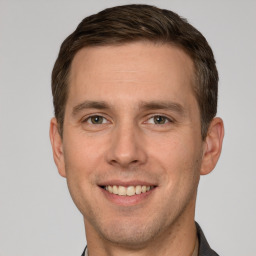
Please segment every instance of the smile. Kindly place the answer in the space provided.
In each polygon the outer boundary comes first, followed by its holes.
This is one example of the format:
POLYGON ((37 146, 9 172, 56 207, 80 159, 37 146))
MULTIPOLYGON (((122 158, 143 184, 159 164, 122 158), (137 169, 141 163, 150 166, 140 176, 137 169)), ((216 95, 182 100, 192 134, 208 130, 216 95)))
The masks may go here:
POLYGON ((108 186, 104 186, 104 189, 108 191, 109 193, 121 196, 132 196, 137 195, 148 192, 149 191, 155 187, 153 186, 147 186, 143 185, 129 186, 127 187, 115 185, 111 186, 109 184, 108 186))

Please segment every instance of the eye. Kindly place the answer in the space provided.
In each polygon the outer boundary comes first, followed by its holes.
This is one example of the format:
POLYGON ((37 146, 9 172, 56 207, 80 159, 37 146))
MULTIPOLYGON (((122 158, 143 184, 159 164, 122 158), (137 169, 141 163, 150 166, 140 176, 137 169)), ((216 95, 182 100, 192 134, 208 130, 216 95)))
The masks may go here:
POLYGON ((157 115, 154 116, 150 118, 149 118, 147 122, 151 124, 162 125, 167 123, 172 122, 170 119, 165 116, 157 115))
POLYGON ((95 125, 99 124, 103 124, 109 122, 106 120, 107 119, 103 117, 98 115, 93 115, 95 116, 91 116, 87 118, 84 122, 88 122, 90 124, 97 124, 95 125))

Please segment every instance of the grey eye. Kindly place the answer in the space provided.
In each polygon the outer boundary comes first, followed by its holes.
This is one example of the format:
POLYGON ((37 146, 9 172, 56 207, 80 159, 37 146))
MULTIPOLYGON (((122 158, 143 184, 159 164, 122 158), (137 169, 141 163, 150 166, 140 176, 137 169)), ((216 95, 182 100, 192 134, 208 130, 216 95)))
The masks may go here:
POLYGON ((93 116, 89 118, 90 122, 93 124, 102 124, 104 122, 104 118, 101 116, 93 116))
POLYGON ((153 117, 155 125, 156 124, 165 124, 167 120, 168 122, 168 120, 166 117, 162 116, 158 116, 160 115, 156 116, 153 117))

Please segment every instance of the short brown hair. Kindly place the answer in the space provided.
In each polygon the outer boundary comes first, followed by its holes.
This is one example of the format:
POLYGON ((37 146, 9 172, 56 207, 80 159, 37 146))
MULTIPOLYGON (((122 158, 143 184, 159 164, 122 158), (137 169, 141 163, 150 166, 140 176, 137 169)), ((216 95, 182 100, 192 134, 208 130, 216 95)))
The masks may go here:
POLYGON ((89 46, 93 46, 116 45, 139 41, 149 41, 155 43, 171 44, 181 48, 190 56, 194 63, 196 80, 194 88, 195 96, 199 105, 201 120, 201 132, 203 140, 206 137, 209 124, 216 114, 217 110, 218 80, 218 74, 213 53, 209 45, 203 35, 183 18, 171 11, 148 5, 126 5, 109 8, 83 19, 74 32, 66 38, 62 44, 52 72, 52 90, 55 113, 58 122, 60 135, 62 135, 65 110, 66 103, 68 95, 68 79, 72 61, 76 53, 82 48, 89 46))

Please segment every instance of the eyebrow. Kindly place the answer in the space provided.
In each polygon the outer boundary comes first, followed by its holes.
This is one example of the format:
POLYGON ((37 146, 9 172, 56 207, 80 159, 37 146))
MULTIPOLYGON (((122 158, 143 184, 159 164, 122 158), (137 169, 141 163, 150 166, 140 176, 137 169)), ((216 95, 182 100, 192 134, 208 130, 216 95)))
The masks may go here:
POLYGON ((168 110, 176 112, 182 115, 184 115, 186 111, 185 112, 185 108, 179 103, 170 101, 155 101, 145 102, 143 101, 139 103, 139 108, 143 109, 144 110, 168 110))
MULTIPOLYGON (((137 108, 145 111, 152 110, 167 110, 176 112, 181 115, 185 115, 185 108, 180 104, 175 102, 167 101, 148 101, 150 102, 144 101, 140 101, 137 108)), ((72 115, 75 116, 80 112, 86 109, 96 109, 103 110, 112 109, 111 105, 103 101, 93 101, 87 100, 75 106, 72 111, 72 115)))
POLYGON ((89 101, 87 100, 77 105, 73 108, 72 114, 73 116, 77 115, 80 111, 87 109, 101 109, 99 110, 106 109, 110 109, 110 107, 106 102, 102 101, 89 101))

